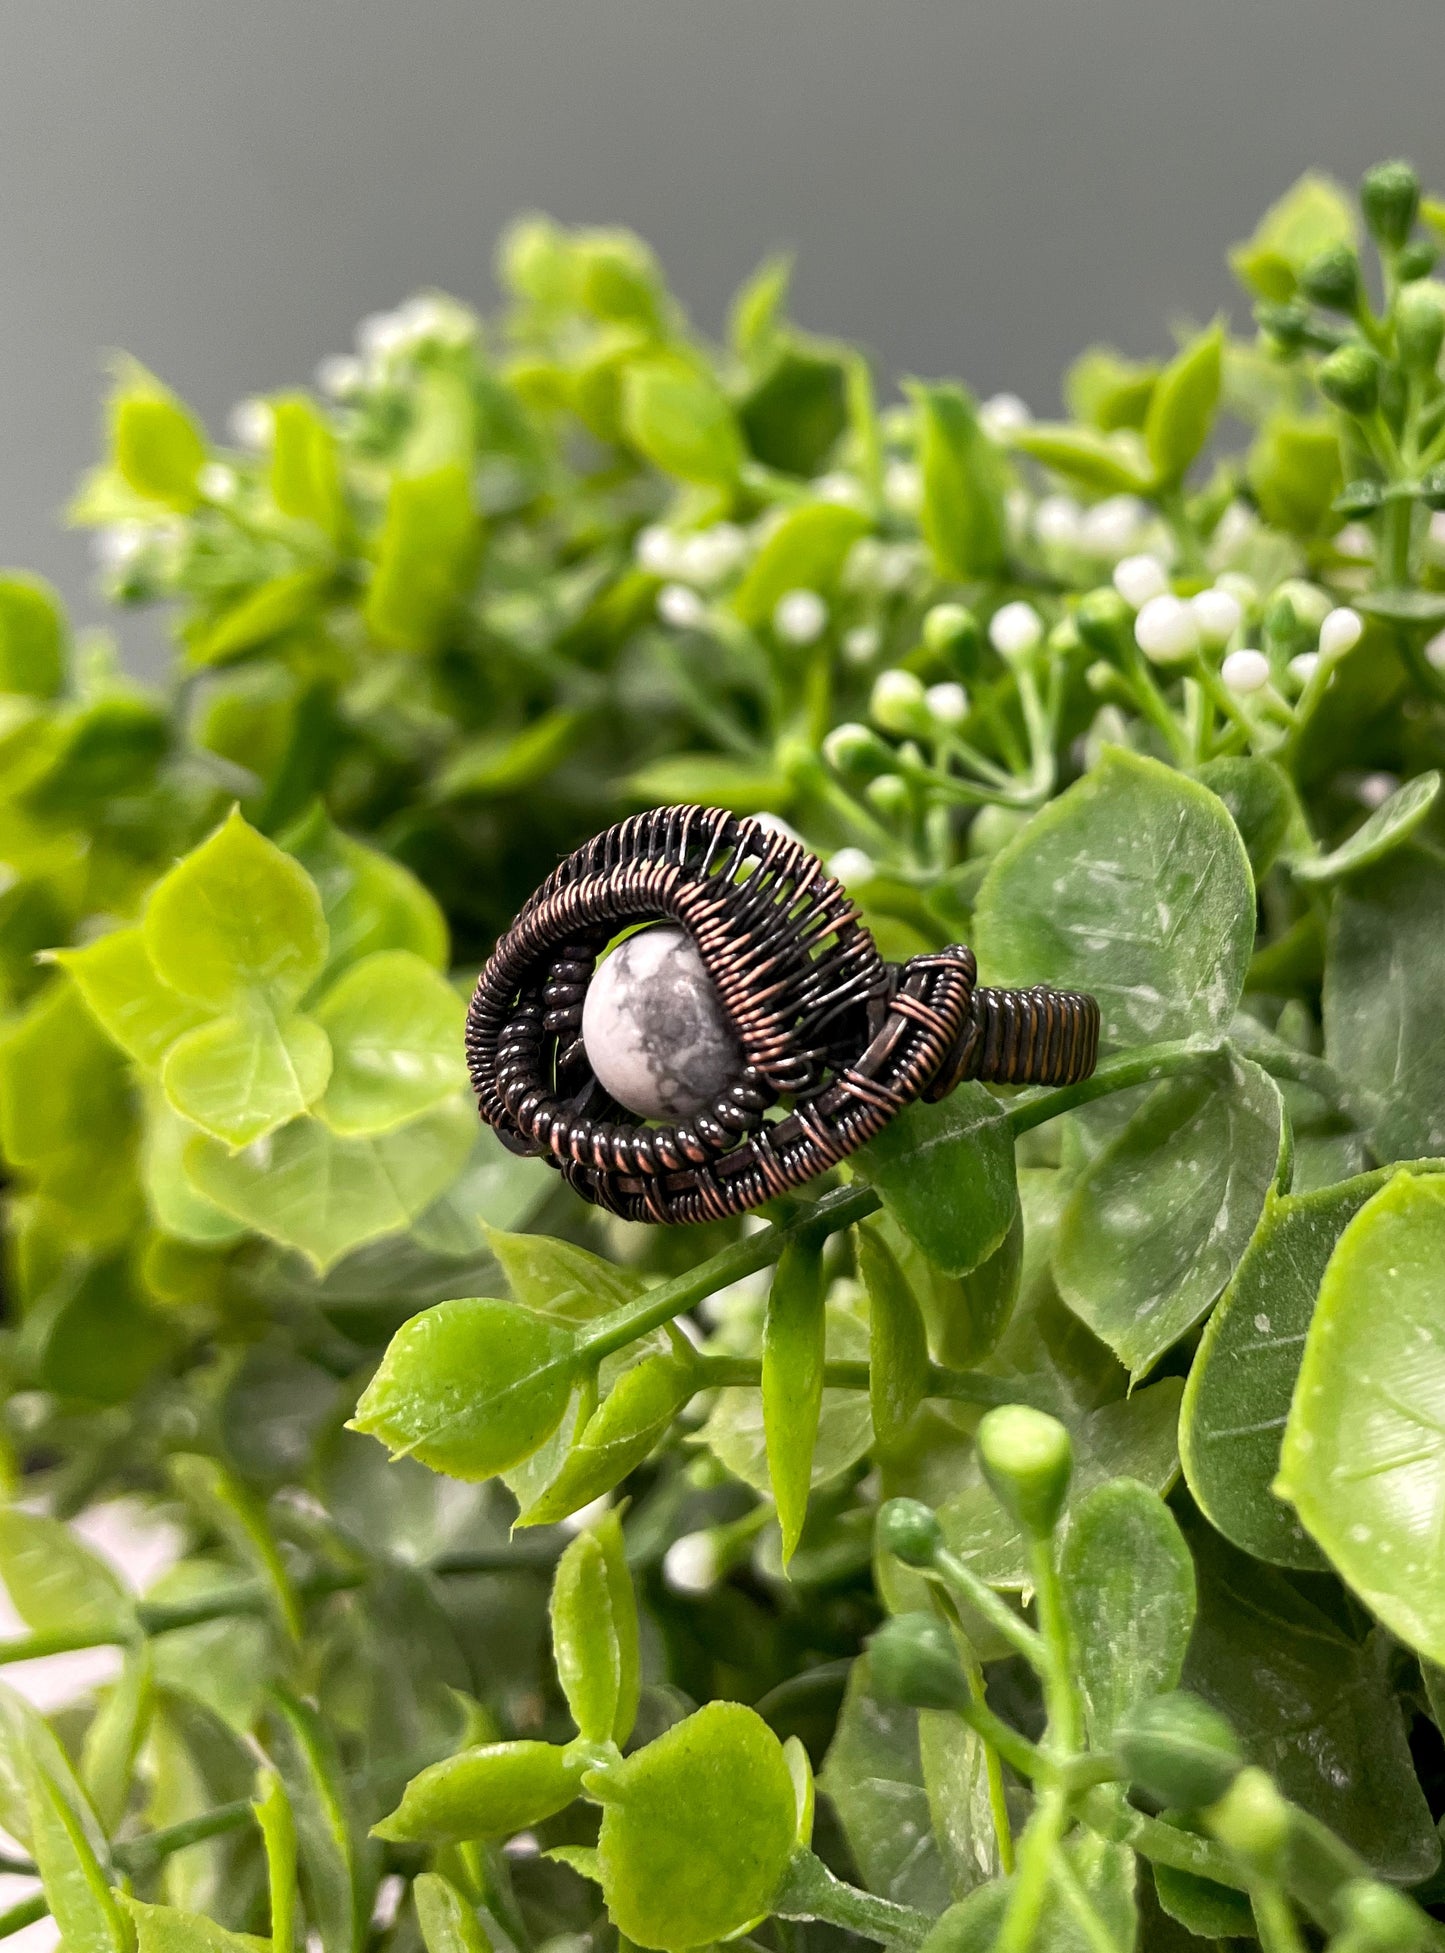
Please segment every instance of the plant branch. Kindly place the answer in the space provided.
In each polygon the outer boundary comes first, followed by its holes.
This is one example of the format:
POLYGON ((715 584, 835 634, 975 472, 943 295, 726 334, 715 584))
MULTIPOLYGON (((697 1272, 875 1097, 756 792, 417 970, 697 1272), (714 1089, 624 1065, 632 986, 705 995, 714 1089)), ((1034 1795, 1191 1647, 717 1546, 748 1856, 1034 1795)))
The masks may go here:
POLYGON ((795 1853, 772 1909, 778 1916, 791 1919, 819 1919, 886 1944, 913 1947, 920 1945, 935 1922, 928 1915, 853 1887, 838 1879, 810 1850, 804 1848, 795 1853))

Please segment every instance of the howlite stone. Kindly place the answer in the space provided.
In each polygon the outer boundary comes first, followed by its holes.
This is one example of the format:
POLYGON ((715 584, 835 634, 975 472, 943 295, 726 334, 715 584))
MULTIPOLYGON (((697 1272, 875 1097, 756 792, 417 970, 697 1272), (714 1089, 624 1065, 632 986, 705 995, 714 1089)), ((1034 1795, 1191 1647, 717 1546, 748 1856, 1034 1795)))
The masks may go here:
POLYGON ((692 938, 682 928, 664 923, 627 937, 601 964, 589 983, 583 1006, 582 1035, 589 1062, 600 1083, 624 1107, 643 1118, 673 1122, 685 1120, 706 1107, 742 1069, 742 1053, 721 1009, 717 993, 692 938))

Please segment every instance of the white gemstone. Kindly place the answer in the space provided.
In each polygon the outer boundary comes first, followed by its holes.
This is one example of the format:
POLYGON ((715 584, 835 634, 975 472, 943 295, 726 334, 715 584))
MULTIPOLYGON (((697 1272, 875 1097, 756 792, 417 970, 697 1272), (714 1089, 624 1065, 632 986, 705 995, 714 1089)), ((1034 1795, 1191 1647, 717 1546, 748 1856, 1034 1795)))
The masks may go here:
POLYGON ((583 1006, 582 1035, 589 1062, 601 1085, 621 1104, 640 1117, 669 1121, 684 1120, 705 1107, 740 1073, 742 1057, 696 945, 682 928, 664 923, 626 938, 601 964, 589 984, 583 1006))

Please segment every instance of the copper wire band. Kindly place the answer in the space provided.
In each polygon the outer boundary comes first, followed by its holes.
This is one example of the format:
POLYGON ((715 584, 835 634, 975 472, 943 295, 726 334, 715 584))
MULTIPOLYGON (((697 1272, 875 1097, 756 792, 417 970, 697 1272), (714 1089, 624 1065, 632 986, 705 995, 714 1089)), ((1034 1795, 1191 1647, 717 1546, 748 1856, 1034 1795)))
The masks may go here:
POLYGON ((483 1118, 513 1150, 546 1157, 582 1196, 630 1219, 684 1224, 739 1214, 817 1176, 865 1144, 914 1098, 940 1096, 966 1077, 1061 1084, 1089 1074, 1097 1051, 1098 1013, 1093 999, 1057 992, 975 990, 975 958, 963 945, 887 965, 842 886, 801 843, 757 822, 716 809, 682 806, 653 810, 610 828, 563 861, 524 906, 480 975, 467 1018, 466 1057, 483 1118), (588 1066, 580 1035, 583 999, 599 953, 628 922, 665 918, 681 924, 694 939, 743 1054, 742 1072, 705 1110, 678 1125, 646 1126, 606 1094, 588 1066), (765 1116, 782 1098, 791 1106, 772 1122, 765 1116))

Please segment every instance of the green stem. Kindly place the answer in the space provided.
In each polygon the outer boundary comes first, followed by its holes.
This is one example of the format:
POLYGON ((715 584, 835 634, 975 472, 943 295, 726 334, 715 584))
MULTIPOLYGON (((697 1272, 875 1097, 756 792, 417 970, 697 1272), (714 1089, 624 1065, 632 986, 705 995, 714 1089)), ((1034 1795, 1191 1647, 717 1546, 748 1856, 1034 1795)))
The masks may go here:
POLYGON ((49 1913, 49 1905, 43 1893, 38 1893, 20 1902, 0 1914, 0 1939, 7 1938, 43 1918, 49 1913))
POLYGON ((1121 1953, 1120 1944, 1100 1914, 1082 1883, 1066 1852, 1060 1851, 1055 1856, 1052 1867, 1053 1880, 1064 1902, 1094 1953, 1121 1953))
POLYGON ((1049 1881, 1068 1822, 1068 1798, 1062 1784, 1056 1780, 1041 1791, 1019 1847, 1017 1869, 1001 1927, 994 1943, 993 1953, 1027 1953, 1034 1943, 1047 1894, 1049 1881))
POLYGON ((998 1594, 948 1549, 942 1548, 936 1554, 931 1572, 951 1593, 984 1618, 1040 1673, 1044 1672, 1047 1656, 1042 1637, 1008 1607, 998 1594))
POLYGON ((1014 1137, 1093 1100, 1146 1083, 1157 1082, 1218 1055, 1224 1046, 1219 1038, 1195 1037, 1148 1046, 1103 1060, 1091 1076, 1073 1085, 1029 1093, 1014 1101, 1005 1116, 1014 1137))
POLYGON ((1052 1536, 1029 1540, 1029 1559, 1034 1582, 1041 1639, 1046 1658, 1042 1676, 1048 1723, 1048 1742, 1057 1762, 1068 1764, 1079 1750, 1083 1740, 1082 1705, 1074 1673, 1073 1650, 1052 1536))
POLYGON ((587 1359, 596 1361, 656 1330, 714 1292, 777 1262, 789 1241, 822 1238, 846 1228, 878 1210, 881 1197, 870 1188, 854 1186, 824 1196, 803 1215, 740 1240, 689 1271, 650 1290, 646 1295, 605 1317, 580 1340, 587 1359))
POLYGON ((1305 1944, 1292 1908, 1283 1891, 1272 1882, 1260 1882, 1252 1890, 1250 1896, 1262 1953, 1305 1953, 1305 1944))
POLYGON ((774 1899, 773 1910, 780 1918, 822 1920, 889 1945, 919 1947, 933 1925, 933 1919, 914 1909, 860 1890, 839 1880, 812 1852, 804 1848, 795 1853, 778 1896, 774 1899))
MULTIPOLYGON (((1024 1394, 1017 1380, 1005 1379, 979 1372, 951 1370, 936 1364, 930 1364, 924 1395, 990 1407, 1024 1401, 1024 1394)), ((704 1355, 694 1359, 693 1372, 698 1390, 729 1387, 760 1387, 762 1359, 727 1355, 704 1355)), ((870 1389, 870 1365, 867 1360, 835 1360, 824 1365, 824 1385, 829 1388, 865 1390, 870 1389)))
POLYGON ((970 1690, 970 1702, 963 1715, 980 1739, 985 1762, 991 1820, 998 1849, 1000 1870, 1007 1877, 1015 1870, 1014 1844, 1000 1757, 1011 1749, 1014 1753, 1014 1767, 1018 1769, 1036 1760, 1037 1754, 1033 1745, 994 1715, 987 1705, 983 1672, 965 1635, 959 1632, 960 1658, 970 1690))
POLYGON ((252 1804, 245 1799, 217 1807, 171 1826, 113 1846, 113 1856, 118 1867, 132 1874, 149 1870, 157 1863, 181 1850, 210 1838, 242 1827, 255 1820, 252 1804))

